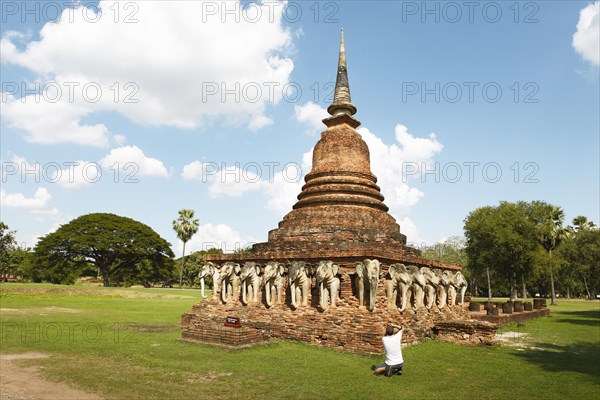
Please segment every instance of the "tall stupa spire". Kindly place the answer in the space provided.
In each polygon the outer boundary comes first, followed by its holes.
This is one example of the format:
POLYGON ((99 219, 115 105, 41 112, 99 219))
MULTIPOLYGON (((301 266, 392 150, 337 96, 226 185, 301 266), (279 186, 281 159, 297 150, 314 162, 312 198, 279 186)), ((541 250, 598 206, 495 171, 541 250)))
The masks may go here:
POLYGON ((355 106, 352 104, 351 99, 348 79, 346 61, 346 56, 344 44, 344 32, 342 28, 341 35, 339 57, 334 98, 333 103, 329 106, 327 110, 330 115, 335 116, 341 114, 346 114, 351 116, 355 114, 357 110, 355 106))

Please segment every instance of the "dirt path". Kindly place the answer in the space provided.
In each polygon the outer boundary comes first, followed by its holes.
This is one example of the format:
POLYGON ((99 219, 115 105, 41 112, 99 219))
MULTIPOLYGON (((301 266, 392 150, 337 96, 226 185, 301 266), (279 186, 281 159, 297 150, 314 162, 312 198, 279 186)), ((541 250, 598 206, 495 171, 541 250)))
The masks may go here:
POLYGON ((39 372, 39 367, 24 367, 19 365, 16 360, 46 358, 50 356, 42 353, 29 352, 20 354, 0 354, 0 400, 102 400, 99 396, 73 388, 63 383, 57 383, 49 381, 42 377, 39 372))

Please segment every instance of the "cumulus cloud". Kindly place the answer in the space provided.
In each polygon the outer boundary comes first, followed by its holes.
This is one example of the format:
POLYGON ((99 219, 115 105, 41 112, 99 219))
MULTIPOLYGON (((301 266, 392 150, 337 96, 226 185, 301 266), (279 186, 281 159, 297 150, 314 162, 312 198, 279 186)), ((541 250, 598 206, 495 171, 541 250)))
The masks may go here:
POLYGON ((136 146, 125 146, 110 150, 109 154, 99 161, 100 165, 107 169, 113 169, 118 168, 133 179, 137 176, 169 177, 169 173, 160 160, 146 156, 140 148, 136 146))
POLYGON ((298 121, 305 124, 310 128, 304 133, 311 134, 315 134, 320 132, 324 130, 324 126, 322 120, 328 117, 329 115, 325 109, 321 107, 317 104, 311 101, 310 101, 305 104, 301 106, 295 104, 294 111, 294 118, 298 121))
POLYGON ((600 65, 600 1, 596 1, 595 3, 588 5, 580 11, 580 16, 577 25, 577 30, 573 36, 572 44, 575 50, 587 61, 595 65, 600 65))
POLYGON ((21 193, 8 193, 1 189, 0 192, 0 203, 3 207, 21 209, 37 214, 54 215, 58 215, 58 210, 49 206, 49 203, 52 197, 46 188, 42 187, 39 187, 34 194, 33 197, 27 197, 21 193))
MULTIPOLYGON (((186 254, 196 251, 207 250, 211 248, 219 248, 226 252, 230 252, 247 247, 255 242, 250 238, 245 238, 239 233, 226 224, 214 224, 208 223, 200 225, 197 233, 193 236, 191 240, 186 243, 186 254)), ((182 255, 182 243, 178 240, 175 251, 177 255, 182 255)))
POLYGON ((76 10, 66 9, 58 21, 45 23, 39 34, 39 40, 29 40, 17 32, 6 32, 0 41, 4 63, 20 66, 38 75, 41 95, 23 95, 21 88, 12 88, 3 94, 3 117, 8 125, 25 131, 27 141, 39 143, 69 142, 83 145, 108 146, 112 137, 105 125, 82 123, 84 118, 99 112, 118 112, 136 123, 191 128, 219 122, 246 126, 255 130, 272 123, 266 109, 269 104, 278 104, 293 68, 293 62, 287 55, 292 48, 292 34, 283 26, 282 15, 285 2, 267 2, 240 7, 240 1, 222 2, 203 1, 183 2, 135 2, 125 13, 123 3, 101 0, 98 5, 103 14, 96 14, 97 7, 79 4, 76 10), (115 8, 121 9, 120 20, 115 22, 115 8), (239 11, 227 14, 225 9, 239 11))

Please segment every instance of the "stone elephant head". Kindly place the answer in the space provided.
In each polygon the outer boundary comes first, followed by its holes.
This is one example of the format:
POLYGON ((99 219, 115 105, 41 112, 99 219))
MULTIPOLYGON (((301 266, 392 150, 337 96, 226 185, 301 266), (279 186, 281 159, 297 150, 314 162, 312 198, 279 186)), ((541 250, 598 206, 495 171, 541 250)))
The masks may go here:
POLYGON ((208 298, 205 294, 205 279, 208 275, 212 277, 213 287, 212 297, 215 298, 217 297, 217 293, 220 285, 220 274, 219 267, 211 262, 208 262, 201 268, 198 274, 198 278, 200 279, 201 287, 201 294, 202 298, 208 298))
POLYGON ((364 303, 365 291, 368 295, 369 302, 366 308, 370 311, 374 311, 378 284, 380 277, 381 266, 378 260, 365 259, 361 262, 356 263, 355 266, 357 277, 357 282, 359 298, 359 309, 364 309, 365 307, 364 303))
POLYGON ((438 293, 438 307, 443 308, 447 305, 448 301, 448 294, 452 280, 452 276, 450 272, 445 270, 444 271, 440 270, 436 270, 436 274, 439 276, 438 293))
POLYGON ((242 301, 244 304, 257 303, 259 299, 258 295, 260 284, 260 267, 257 263, 253 262, 246 262, 241 269, 240 274, 240 278, 242 294, 242 301), (248 292, 252 290, 251 296, 248 296, 248 292))
POLYGON ((458 292, 459 295, 458 300, 458 304, 462 305, 463 303, 464 305, 464 299, 468 284, 468 283, 466 279, 463 274, 459 271, 457 271, 454 275, 453 280, 453 284, 458 292))
POLYGON ((334 263, 333 261, 320 261, 317 266, 316 275, 317 285, 319 289, 319 300, 321 309, 326 310, 330 308, 336 308, 336 301, 339 294, 340 284, 340 280, 338 276, 339 270, 339 265, 334 263))
POLYGON ((230 262, 226 262, 221 268, 221 298, 222 302, 226 304, 231 297, 236 297, 239 293, 240 282, 239 275, 241 271, 241 267, 238 263, 230 262))
POLYGON ((428 309, 435 305, 437 294, 438 287, 439 283, 439 277, 433 270, 428 267, 422 267, 421 271, 425 279, 426 284, 424 289, 425 293, 426 300, 425 305, 428 309))
POLYGON ((409 303, 409 298, 408 294, 413 282, 411 275, 404 264, 391 264, 388 268, 388 273, 386 277, 386 290, 388 306, 388 309, 395 309, 396 307, 398 293, 400 293, 401 305, 399 308, 400 311, 404 311, 409 303))
POLYGON ((312 268, 310 265, 302 261, 293 261, 288 268, 288 277, 290 292, 291 306, 294 308, 298 308, 300 304, 305 307, 308 306, 308 296, 310 291, 312 268), (297 300, 300 298, 301 302, 297 300))
POLYGON ((411 274, 413 282, 412 287, 414 304, 412 305, 416 309, 422 308, 424 305, 424 291, 426 284, 426 280, 424 275, 420 268, 414 265, 411 265, 407 267, 408 272, 411 274))
POLYGON ((269 261, 264 269, 263 275, 263 279, 265 291, 265 297, 266 305, 269 307, 273 306, 273 299, 272 301, 273 293, 275 296, 275 304, 283 304, 283 291, 285 283, 284 273, 285 275, 285 268, 283 264, 275 261, 269 261))

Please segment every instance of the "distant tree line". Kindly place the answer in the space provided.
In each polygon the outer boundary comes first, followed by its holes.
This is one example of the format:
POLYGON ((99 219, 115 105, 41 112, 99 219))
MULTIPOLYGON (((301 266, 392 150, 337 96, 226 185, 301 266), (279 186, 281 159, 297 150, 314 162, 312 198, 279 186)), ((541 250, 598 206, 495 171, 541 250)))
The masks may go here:
POLYGON ((565 297, 577 297, 596 298, 600 290, 600 228, 583 216, 575 217, 570 225, 564 226, 564 213, 561 208, 541 201, 526 202, 502 202, 498 205, 481 207, 473 211, 466 217, 464 227, 465 237, 454 237, 424 249, 423 253, 425 257, 460 263, 470 284, 470 291, 473 295, 523 297, 531 297, 537 294, 550 297, 555 304, 557 293, 565 297))

